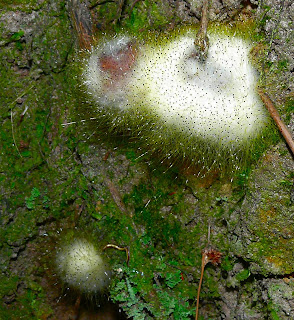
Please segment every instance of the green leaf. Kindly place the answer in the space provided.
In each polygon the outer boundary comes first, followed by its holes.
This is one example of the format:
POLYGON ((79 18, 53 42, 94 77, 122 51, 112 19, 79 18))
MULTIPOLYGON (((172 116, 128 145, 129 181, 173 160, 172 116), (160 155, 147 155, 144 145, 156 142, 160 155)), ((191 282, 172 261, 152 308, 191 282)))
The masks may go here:
POLYGON ((39 190, 40 189, 38 189, 35 187, 34 187, 31 192, 31 196, 34 198, 36 198, 40 196, 41 194, 39 190))
POLYGON ((32 199, 32 197, 27 198, 27 196, 25 199, 26 207, 31 210, 34 209, 35 205, 34 199, 32 199))
POLYGON ((243 281, 247 279, 250 275, 250 271, 247 269, 241 271, 237 274, 236 274, 235 278, 237 279, 235 280, 242 281, 243 281))
POLYGON ((179 304, 181 303, 176 304, 174 312, 174 319, 177 320, 187 320, 191 318, 189 317, 192 313, 192 311, 187 308, 189 308, 189 304, 187 301, 183 304, 179 304))
POLYGON ((130 282, 129 279, 126 279, 127 286, 130 298, 131 302, 130 300, 130 305, 131 305, 137 302, 138 300, 137 296, 136 298, 137 289, 134 287, 132 287, 130 282))
POLYGON ((28 150, 24 150, 26 151, 22 151, 21 154, 23 157, 30 157, 31 156, 31 152, 28 150))
POLYGON ((181 282, 181 271, 179 270, 173 273, 167 273, 166 276, 166 283, 168 287, 173 288, 179 283, 181 282))
POLYGON ((158 294, 160 301, 161 302, 163 307, 165 310, 165 315, 169 315, 173 312, 176 305, 176 301, 174 297, 172 297, 165 291, 159 291, 158 294))
POLYGON ((23 35, 24 37, 24 31, 20 30, 20 31, 14 33, 10 38, 11 41, 16 41, 20 40, 23 35))
POLYGON ((97 212, 94 212, 90 215, 97 220, 102 220, 100 219, 104 216, 102 214, 97 212))

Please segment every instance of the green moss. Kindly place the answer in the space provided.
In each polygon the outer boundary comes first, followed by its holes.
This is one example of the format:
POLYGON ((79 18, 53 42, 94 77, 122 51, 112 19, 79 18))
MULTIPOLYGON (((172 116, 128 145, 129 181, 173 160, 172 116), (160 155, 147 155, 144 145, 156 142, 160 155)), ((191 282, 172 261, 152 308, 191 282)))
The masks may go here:
POLYGON ((277 311, 275 310, 270 310, 270 315, 272 320, 280 320, 281 319, 278 315, 277 311))
POLYGON ((234 265, 235 263, 235 259, 228 256, 224 256, 223 258, 222 256, 221 268, 228 272, 233 270, 234 265))
MULTIPOLYGON (((1 206, 5 204, 1 217, 1 222, 4 226, 0 229, 1 249, 1 262, 0 266, 2 273, 9 268, 9 260, 14 257, 15 273, 18 272, 18 261, 15 257, 14 247, 22 247, 25 251, 27 243, 34 243, 34 239, 39 233, 39 229, 47 220, 58 219, 72 214, 70 206, 76 199, 85 197, 85 191, 88 187, 79 170, 78 165, 72 157, 74 147, 77 142, 76 133, 72 128, 68 128, 65 135, 60 125, 63 121, 64 111, 74 107, 75 101, 71 94, 75 85, 75 79, 71 78, 71 68, 63 69, 71 52, 72 37, 67 16, 61 13, 51 27, 46 31, 57 38, 50 42, 51 49, 47 50, 42 43, 33 43, 39 46, 32 58, 39 61, 39 65, 34 64, 30 69, 27 64, 27 45, 23 40, 24 34, 22 30, 5 39, 6 45, 0 49, 0 83, 3 88, 0 94, 0 103, 2 107, 0 118, 1 128, 0 133, 1 155, 0 159, 1 173, 1 187, 6 190, 0 197, 1 206), (35 71, 40 67, 47 71, 53 70, 60 73, 45 76, 35 71), (50 55, 40 54, 41 47, 50 55)), ((26 290, 21 294, 15 290, 16 297, 7 309, 6 304, 0 305, 0 319, 38 319, 49 316, 53 312, 45 302, 46 294, 37 283, 28 285, 28 279, 30 275, 22 272, 19 277, 6 277, 2 280, 1 295, 11 295, 10 291, 19 283, 26 282, 26 290)), ((36 35, 35 40, 41 39, 41 35, 36 35)), ((18 9, 18 3, 14 3, 14 9, 18 9)), ((22 8, 28 8, 24 2, 22 8)), ((38 275, 34 273, 37 280, 38 275)))
POLYGON ((235 277, 237 281, 243 281, 247 279, 248 279, 248 278, 250 275, 250 271, 247 269, 245 269, 243 270, 238 273, 237 273, 235 277))
MULTIPOLYGON (((108 230, 103 241, 121 246, 127 246, 130 252, 129 267, 125 265, 125 252, 109 251, 114 270, 122 270, 115 275, 111 291, 111 300, 122 304, 124 310, 128 315, 147 320, 150 313, 154 319, 161 319, 163 314, 180 319, 188 319, 195 311, 194 301, 196 293, 195 286, 200 271, 201 255, 201 247, 197 247, 201 237, 205 237, 207 230, 200 222, 187 233, 186 228, 181 216, 186 209, 181 181, 171 179, 171 175, 164 175, 159 170, 154 172, 149 183, 143 182, 134 187, 130 193, 124 196, 124 203, 129 212, 122 214, 117 208, 110 197, 106 197, 100 209, 101 218, 95 224, 100 231, 108 230), (191 271, 196 265, 197 275, 193 282, 188 281, 191 271), (166 212, 161 209, 171 205, 171 211, 166 212)), ((217 280, 210 275, 205 277, 203 298, 210 302, 219 297, 217 280)), ((216 240, 222 251, 225 250, 224 239, 216 240)), ((193 207, 191 210, 185 219, 189 221, 194 214, 193 207)), ((207 199, 200 199, 207 205, 207 199)), ((214 194, 209 196, 215 198, 214 194)))
POLYGON ((7 277, 5 276, 1 276, 0 294, 1 300, 4 296, 8 296, 13 294, 16 292, 19 279, 17 276, 11 276, 7 277))
MULTIPOLYGON (((23 296, 19 297, 18 302, 21 306, 23 306, 20 316, 24 319, 39 319, 50 316, 52 313, 52 309, 47 305, 42 302, 45 296, 45 292, 43 290, 39 285, 38 288, 30 289, 26 290, 26 292, 23 296)), ((15 319, 17 318, 16 316, 15 319)))
POLYGON ((283 156, 271 153, 269 153, 263 159, 259 166, 256 170, 252 171, 248 186, 248 190, 246 199, 240 212, 246 221, 247 234, 246 239, 249 233, 252 240, 249 244, 241 237, 237 243, 237 248, 238 254, 247 257, 249 261, 255 262, 250 270, 254 273, 258 272, 266 275, 270 273, 277 274, 288 274, 293 272, 293 258, 288 248, 293 245, 293 240, 291 236, 293 232, 293 227, 291 223, 289 225, 289 214, 293 204, 290 198, 291 191, 293 184, 293 173, 290 168, 284 166, 285 161, 291 161, 288 154, 283 156), (257 200, 258 206, 253 208, 257 200))
POLYGON ((8 307, 1 303, 0 306, 0 313, 1 319, 20 319, 20 318, 29 320, 38 319, 52 314, 52 310, 48 305, 44 303, 45 293, 43 289, 40 285, 35 282, 30 281, 26 284, 27 288, 25 292, 20 295, 17 294, 17 288, 20 283, 20 279, 16 276, 9 277, 5 277, 1 278, 0 293, 1 301, 5 295, 7 297, 15 295, 17 300, 13 299, 14 303, 17 307, 15 308, 11 307, 11 305, 8 307))
MULTIPOLYGON (((128 32, 136 34, 149 30, 165 29, 168 23, 175 20, 174 14, 167 9, 160 1, 150 1, 139 1, 135 3, 132 1, 125 1, 121 10, 116 3, 109 2, 103 3, 93 8, 97 16, 98 28, 103 31, 106 29, 108 33, 112 31, 119 32, 123 29, 128 32)), ((96 5, 94 1, 92 5, 96 5)))
POLYGON ((288 69, 288 60, 284 59, 285 60, 279 60, 277 66, 279 70, 284 71, 288 69))
POLYGON ((284 108, 283 109, 285 113, 286 117, 286 120, 288 124, 294 112, 294 99, 290 97, 288 97, 285 102, 284 108))
MULTIPOLYGON (((123 268, 123 274, 120 275, 121 279, 113 287, 111 291, 113 297, 116 302, 126 303, 126 307, 124 308, 128 315, 136 318, 137 319, 149 319, 148 314, 151 314, 154 319, 161 319, 162 316, 167 317, 173 315, 175 319, 189 319, 189 315, 193 314, 194 310, 189 305, 188 301, 188 296, 185 296, 185 292, 179 294, 176 289, 180 290, 183 288, 177 288, 178 284, 173 283, 173 291, 166 289, 166 287, 160 287, 157 285, 152 285, 148 287, 142 285, 142 279, 145 278, 146 283, 146 278, 151 276, 150 275, 139 272, 135 269, 123 268), (144 294, 145 291, 148 294, 144 294)), ((172 273, 168 273, 168 277, 167 281, 170 281, 170 274, 175 275, 175 274, 180 276, 180 281, 182 281, 179 271, 172 273)), ((163 273, 159 276, 162 277, 163 273)))
POLYGON ((160 29, 166 26, 170 20, 170 17, 167 16, 164 11, 164 8, 160 2, 152 1, 143 1, 145 2, 138 3, 129 14, 129 18, 123 21, 122 27, 129 31, 137 34, 143 30, 153 29, 152 30, 160 29))
POLYGON ((10 10, 15 11, 20 10, 26 12, 30 12, 33 10, 37 10, 41 8, 46 2, 46 1, 40 3, 38 0, 1 0, 0 5, 0 9, 4 9, 6 11, 10 10))
MULTIPOLYGON (((27 48, 21 30, 13 35, 12 39, 5 39, 7 46, 2 48, 0 54, 0 84, 2 88, 0 98, 2 106, 0 140, 2 148, 0 181, 6 192, 1 195, 1 202, 6 204, 2 219, 5 227, 0 233, 1 253, 1 270, 6 269, 13 254, 13 245, 25 245, 33 240, 39 233, 40 226, 69 217, 72 222, 79 205, 83 208, 78 223, 83 226, 92 228, 100 245, 111 243, 130 248, 129 267, 125 262, 125 252, 114 250, 107 251, 115 270, 122 269, 116 275, 110 294, 111 300, 123 304, 123 309, 135 319, 162 318, 162 314, 179 320, 189 319, 195 312, 195 296, 200 273, 201 251, 206 243, 208 224, 217 230, 211 233, 211 240, 224 255, 222 267, 227 273, 233 269, 234 259, 230 258, 227 231, 222 222, 229 218, 237 203, 244 196, 250 169, 246 168, 236 181, 232 195, 221 190, 222 181, 200 187, 194 180, 186 183, 181 173, 171 170, 165 173, 166 167, 153 169, 158 165, 148 166, 148 172, 153 172, 135 185, 131 192, 121 195, 128 212, 121 212, 108 189, 103 183, 104 173, 96 174, 91 183, 85 175, 78 155, 89 154, 89 144, 95 142, 100 133, 85 142, 80 140, 85 130, 80 124, 63 128, 61 124, 77 117, 77 81, 75 77, 78 73, 75 66, 70 65, 72 40, 71 29, 64 10, 64 2, 59 9, 48 13, 53 18, 42 34, 37 34, 33 43, 33 59, 42 61, 38 66, 44 71, 36 81, 34 68, 24 77, 18 73, 21 68, 17 69, 12 61, 18 61, 22 67, 27 62, 22 57, 27 48), (187 201, 187 189, 192 189, 195 196, 194 202, 187 201), (21 121, 21 114, 27 104, 29 108, 21 121), (17 103, 17 97, 24 99, 23 104, 17 103), (14 116, 11 124, 11 110, 14 116), (14 130, 14 139, 12 135, 12 123, 14 130)), ((45 305, 46 293, 37 283, 28 282, 28 274, 21 279, 14 275, 1 281, 0 292, 4 296, 15 292, 20 281, 25 281, 27 288, 23 295, 17 294, 17 301, 11 304, 10 310, 0 305, 0 317, 9 320, 14 313, 15 318, 36 319, 50 317, 51 309, 45 305)), ((142 29, 160 29, 171 19, 163 17, 163 9, 158 2, 139 1, 131 12, 128 4, 125 10, 127 17, 120 23, 124 28, 136 33, 142 29)), ((210 266, 205 275, 201 299, 218 307, 218 285, 220 278, 215 268, 210 266)), ((111 1, 97 9, 98 15, 108 23, 117 17, 117 9, 111 1)), ((124 148, 124 139, 119 136, 118 140, 131 166, 139 163, 136 143, 124 148)), ((266 250, 270 255, 274 253, 284 261, 284 252, 270 247, 270 241, 255 249, 254 258, 266 250)), ((281 188, 290 189, 290 177, 280 182, 281 188)), ((36 5, 36 1, 24 1, 24 6, 29 9, 36 5)), ((8 1, 9 8, 17 9, 21 3, 8 1)), ((116 172, 109 168, 108 178, 116 179, 116 172)), ((122 178, 119 185, 128 182, 127 178, 122 178)), ((261 151, 257 149, 254 160, 258 158, 261 151)), ((90 131, 97 130, 95 123, 90 131)), ((245 279, 247 273, 242 276, 240 281, 245 279)), ((260 229, 257 234, 264 235, 260 229)), ((117 142, 112 142, 111 147, 117 142)))

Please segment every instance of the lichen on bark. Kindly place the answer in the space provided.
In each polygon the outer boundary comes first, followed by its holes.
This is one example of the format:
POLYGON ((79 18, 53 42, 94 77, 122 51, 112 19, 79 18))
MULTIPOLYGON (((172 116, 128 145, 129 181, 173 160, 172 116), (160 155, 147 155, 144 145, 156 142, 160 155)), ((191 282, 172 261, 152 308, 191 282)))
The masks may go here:
MULTIPOLYGON (((207 267, 204 279, 200 303, 200 314, 207 318, 282 319, 293 317, 293 298, 290 294, 293 290, 293 257, 290 249, 293 244, 293 160, 282 139, 260 159, 255 169, 242 172, 233 182, 219 179, 216 172, 212 172, 204 179, 197 179, 192 169, 187 167, 167 169, 164 165, 154 165, 147 159, 142 159, 136 145, 121 136, 117 138, 103 135, 103 128, 99 131, 95 122, 82 123, 66 126, 61 125, 76 119, 80 102, 74 62, 76 41, 68 13, 68 2, 36 0, 7 2, 7 6, 1 6, 0 27, 1 109, 0 204, 1 208, 0 249, 1 260, 0 317, 6 319, 23 317, 24 319, 55 318, 61 319, 74 311, 74 303, 64 299, 60 285, 54 286, 56 279, 52 274, 47 250, 54 250, 54 242, 61 228, 91 230, 102 244, 113 243, 130 248, 130 265, 125 265, 125 255, 111 250, 109 257, 117 273, 109 296, 130 316, 164 319, 188 319, 193 317, 197 283, 200 275, 201 251, 207 240, 207 227, 211 227, 211 240, 223 254, 221 268, 207 267), (62 299, 56 304, 58 295, 62 299)), ((256 59, 264 61, 260 66, 263 86, 268 89, 289 129, 293 131, 293 60, 290 21, 294 8, 290 1, 266 1, 259 6, 254 0, 245 7, 242 1, 212 2, 209 14, 212 20, 225 21, 244 20, 254 17, 258 30, 254 39, 259 43, 255 49, 256 59)), ((179 23, 198 23, 201 17, 201 3, 194 1, 126 1, 120 11, 116 1, 94 6, 97 1, 84 2, 90 10, 97 33, 108 28, 113 32, 121 28, 129 28, 130 32, 140 32, 145 29, 169 30, 179 23)), ((99 308, 94 307, 94 313, 99 314, 99 308)))

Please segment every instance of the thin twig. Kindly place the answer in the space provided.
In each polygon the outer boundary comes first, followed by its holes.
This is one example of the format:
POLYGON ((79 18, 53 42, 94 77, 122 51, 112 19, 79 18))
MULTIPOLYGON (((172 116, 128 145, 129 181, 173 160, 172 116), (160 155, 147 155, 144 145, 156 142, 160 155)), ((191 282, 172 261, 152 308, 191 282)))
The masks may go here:
POLYGON ((207 240, 208 245, 210 245, 210 239, 211 231, 211 227, 209 223, 208 227, 208 231, 207 240))
POLYGON ((13 105, 17 102, 17 100, 21 98, 31 90, 35 85, 33 85, 26 90, 21 93, 14 101, 9 104, 8 108, 9 110, 14 109, 13 105))
POLYGON ((275 122, 284 138, 292 153, 294 156, 294 142, 292 137, 286 126, 281 119, 273 103, 268 95, 260 90, 258 90, 258 92, 261 98, 269 112, 271 116, 275 122))
POLYGON ((112 244, 107 244, 102 250, 104 251, 105 249, 112 248, 116 249, 120 251, 125 251, 126 253, 127 258, 126 261, 127 265, 129 264, 130 254, 128 248, 124 247, 120 247, 116 245, 112 244))
MULTIPOLYGON (((14 132, 13 121, 13 111, 14 107, 13 106, 19 98, 21 98, 31 90, 34 86, 33 84, 31 87, 30 87, 26 90, 21 93, 13 102, 9 104, 8 108, 9 108, 11 113, 10 115, 11 119, 11 123, 12 135, 15 147, 16 147, 17 151, 21 158, 22 158, 22 156, 16 143, 16 141, 14 132)), ((26 108, 22 115, 26 112, 27 109, 26 108)))
POLYGON ((25 108, 23 112, 21 113, 20 118, 17 124, 17 126, 21 126, 20 125, 22 122, 26 113, 29 108, 28 106, 25 106, 25 108))
POLYGON ((207 36, 207 30, 209 17, 208 16, 209 0, 204 0, 202 10, 201 22, 200 29, 197 34, 194 43, 196 48, 197 54, 197 55, 202 62, 205 62, 206 59, 208 54, 209 44, 209 40, 207 36))
POLYGON ((197 297, 196 309, 196 313, 195 320, 198 320, 199 308, 199 304, 201 288, 202 282, 203 280, 204 270, 207 263, 207 258, 206 254, 203 253, 202 255, 201 272, 198 288, 197 297))
POLYGON ((221 261, 221 256, 222 256, 221 252, 217 251, 218 250, 211 248, 213 247, 206 247, 202 252, 201 272, 198 288, 196 306, 196 311, 195 320, 198 320, 199 310, 200 295, 201 287, 203 279, 204 271, 206 265, 210 262, 215 266, 219 264, 221 261))
POLYGON ((18 153, 21 158, 23 158, 20 152, 16 142, 14 133, 13 120, 13 111, 11 107, 11 125, 12 135, 14 143, 15 146, 18 153))

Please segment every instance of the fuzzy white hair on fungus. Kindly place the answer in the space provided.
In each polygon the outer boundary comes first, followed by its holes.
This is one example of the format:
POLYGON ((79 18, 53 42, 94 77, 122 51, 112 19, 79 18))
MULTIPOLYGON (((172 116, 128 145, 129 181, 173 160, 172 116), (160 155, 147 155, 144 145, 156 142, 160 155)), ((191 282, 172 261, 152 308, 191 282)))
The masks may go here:
POLYGON ((111 278, 111 272, 108 265, 104 260, 92 243, 84 239, 75 239, 70 244, 62 246, 58 249, 56 256, 56 263, 57 271, 63 282, 71 288, 75 289, 84 294, 95 294, 101 292, 110 284, 111 278))
POLYGON ((269 116, 256 91, 257 75, 249 60, 249 54, 251 47, 248 42, 239 37, 228 36, 221 32, 209 34, 210 45, 206 62, 202 64, 194 55, 194 42, 195 32, 190 31, 163 41, 158 44, 148 43, 141 45, 139 49, 129 53, 133 58, 129 64, 129 69, 123 66, 127 53, 123 53, 124 47, 133 40, 125 36, 120 36, 109 41, 105 41, 92 50, 91 54, 84 64, 83 79, 87 91, 102 112, 108 113, 114 126, 131 128, 149 145, 162 150, 168 155, 174 155, 198 160, 206 165, 220 167, 231 161, 236 170, 241 162, 245 161, 254 145, 269 123, 269 116), (110 66, 111 72, 100 63, 104 56, 109 56, 114 67, 110 66))

